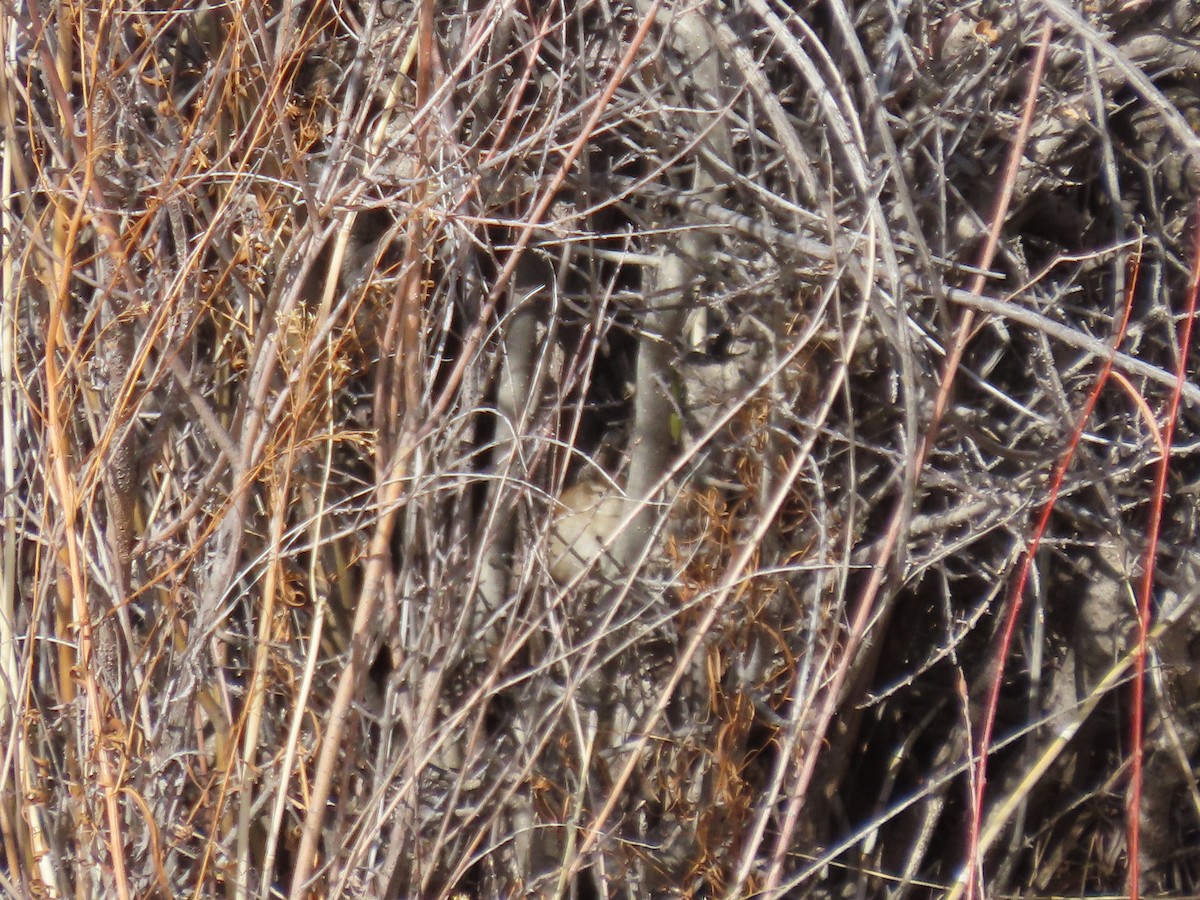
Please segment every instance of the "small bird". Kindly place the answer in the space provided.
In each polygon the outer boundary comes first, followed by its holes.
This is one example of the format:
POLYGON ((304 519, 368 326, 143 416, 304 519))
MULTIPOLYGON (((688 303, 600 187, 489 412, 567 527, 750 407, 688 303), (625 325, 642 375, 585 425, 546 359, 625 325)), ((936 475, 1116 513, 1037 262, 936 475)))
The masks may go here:
POLYGON ((560 497, 549 535, 550 575, 560 584, 567 584, 581 572, 594 566, 603 574, 610 577, 615 574, 616 562, 611 544, 606 551, 604 547, 631 509, 631 501, 612 485, 587 477, 566 489, 560 497))

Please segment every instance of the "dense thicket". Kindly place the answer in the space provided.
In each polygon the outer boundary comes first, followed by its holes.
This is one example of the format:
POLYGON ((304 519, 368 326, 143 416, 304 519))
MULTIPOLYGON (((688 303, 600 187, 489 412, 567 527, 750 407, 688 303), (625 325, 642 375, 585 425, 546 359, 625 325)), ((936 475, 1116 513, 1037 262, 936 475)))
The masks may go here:
POLYGON ((0 536, 0 888, 16 896, 769 897, 1078 896, 1129 891, 1187 897, 1200 891, 1196 546, 1200 388, 1184 380, 1174 432, 1166 424, 1183 354, 1200 154, 1200 15, 1185 1, 585 0, 276 0, 239 4, 11 2, 3 8, 2 333, 3 532, 0 536), (1142 652, 1136 607, 1146 595, 1153 615, 1142 652), (1146 663, 1141 723, 1131 684, 1146 663), (1153 591, 1141 585, 1155 534, 1153 591))

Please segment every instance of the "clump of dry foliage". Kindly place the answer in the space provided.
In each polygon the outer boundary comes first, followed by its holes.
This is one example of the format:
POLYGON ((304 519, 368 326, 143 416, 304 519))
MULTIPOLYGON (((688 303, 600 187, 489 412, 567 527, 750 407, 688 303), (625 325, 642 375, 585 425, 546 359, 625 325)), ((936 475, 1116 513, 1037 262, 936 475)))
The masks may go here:
POLYGON ((1192 895, 1200 889, 1200 798, 1192 774, 1200 749, 1196 557, 1200 388, 1183 383, 1174 433, 1164 425, 1188 345, 1182 336, 1200 169, 1200 15, 1185 0, 795 0, 470 0, 314 0, 184 4, 11 0, 1 8, 3 533, 0 537, 0 890, 22 897, 785 897, 1192 895), (602 550, 558 566, 549 551, 576 485, 614 499, 602 550), (1145 650, 1136 614, 1151 535, 1158 536, 1145 650), (1022 590, 1018 575, 1043 510, 1051 510, 1022 590), (1141 722, 1130 685, 1145 665, 1141 722))

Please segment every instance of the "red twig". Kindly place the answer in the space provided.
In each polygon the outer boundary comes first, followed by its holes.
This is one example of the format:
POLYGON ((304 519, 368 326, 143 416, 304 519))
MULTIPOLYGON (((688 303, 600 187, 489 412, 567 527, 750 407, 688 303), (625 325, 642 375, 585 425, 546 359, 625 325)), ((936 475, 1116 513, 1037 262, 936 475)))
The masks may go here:
POLYGON ((1170 451, 1177 422, 1178 408, 1187 371, 1187 365, 1200 281, 1200 223, 1198 221, 1193 252, 1193 267, 1189 284, 1187 307, 1182 329, 1175 384, 1168 406, 1148 525, 1148 539, 1139 594, 1137 672, 1134 680, 1131 716, 1131 779, 1127 812, 1127 827, 1129 870, 1128 891, 1132 900, 1138 900, 1140 878, 1139 837, 1143 752, 1143 720, 1147 638, 1150 621, 1150 602, 1153 586, 1157 548, 1168 475, 1170 451))
POLYGON ((1081 411, 1065 451, 1052 476, 1048 499, 1034 527, 1027 549, 1023 556, 1006 605, 1006 616, 993 666, 993 676, 977 746, 977 760, 974 779, 966 877, 968 898, 973 896, 976 876, 979 869, 978 850, 989 747, 995 720, 1004 668, 1023 601, 1024 591, 1032 564, 1061 490, 1063 482, 1087 423, 1112 370, 1113 358, 1125 335, 1132 309, 1132 302, 1140 265, 1140 254, 1134 257, 1121 320, 1112 343, 1112 352, 1106 359, 1081 411))

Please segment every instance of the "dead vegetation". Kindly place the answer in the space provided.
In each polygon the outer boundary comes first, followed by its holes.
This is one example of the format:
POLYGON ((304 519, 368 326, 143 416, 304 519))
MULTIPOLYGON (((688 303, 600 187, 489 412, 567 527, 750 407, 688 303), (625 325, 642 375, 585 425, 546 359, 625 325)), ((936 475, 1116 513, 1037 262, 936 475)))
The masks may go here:
POLYGON ((1 401, 4 503, 0 580, 0 889, 14 896, 209 897, 925 897, 1194 896, 1200 890, 1196 569, 1199 391, 1187 375, 1200 117, 1200 17, 1186 1, 650 0, 92 4, 4 5, 1 401))

